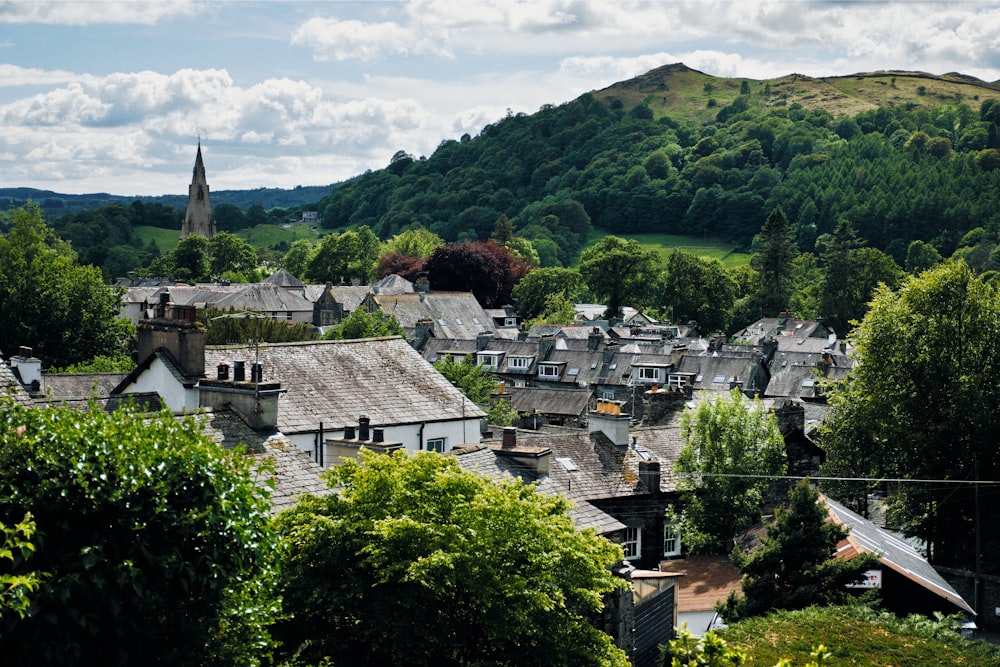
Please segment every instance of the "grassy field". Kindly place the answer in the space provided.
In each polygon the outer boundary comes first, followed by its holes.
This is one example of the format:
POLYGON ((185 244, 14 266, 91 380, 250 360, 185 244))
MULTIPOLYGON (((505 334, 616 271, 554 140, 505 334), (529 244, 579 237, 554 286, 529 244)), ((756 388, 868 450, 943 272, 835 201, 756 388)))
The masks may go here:
MULTIPOLYGON (((620 234, 621 238, 635 240, 644 248, 648 250, 656 250, 664 261, 669 252, 675 248, 679 248, 703 257, 719 259, 726 267, 749 264, 750 254, 742 252, 735 252, 729 243, 719 239, 691 237, 675 235, 649 233, 651 234, 620 234)), ((584 250, 594 245, 606 235, 602 230, 592 230, 584 250)))
POLYGON ((143 246, 148 245, 151 241, 155 242, 161 253, 165 253, 172 252, 179 240, 179 230, 172 230, 149 226, 136 226, 133 228, 137 237, 141 239, 143 246))

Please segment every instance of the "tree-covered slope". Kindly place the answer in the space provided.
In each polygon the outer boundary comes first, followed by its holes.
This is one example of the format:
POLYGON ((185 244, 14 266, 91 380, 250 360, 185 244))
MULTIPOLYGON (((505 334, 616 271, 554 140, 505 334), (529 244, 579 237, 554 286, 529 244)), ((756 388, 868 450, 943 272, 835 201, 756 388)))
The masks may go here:
POLYGON ((532 240, 542 256, 571 264, 590 225, 611 233, 650 232, 717 236, 747 248, 770 210, 780 205, 792 221, 803 250, 814 250, 816 238, 832 232, 838 219, 850 218, 863 240, 902 259, 908 242, 917 238, 931 242, 948 255, 969 228, 997 226, 1000 90, 993 84, 958 75, 935 76, 910 72, 885 72, 821 79, 792 75, 767 82, 713 77, 675 64, 558 106, 545 106, 533 114, 511 114, 471 137, 443 141, 431 156, 417 159, 400 151, 388 166, 339 186, 319 204, 326 228, 369 225, 383 238, 420 224, 448 240, 487 238, 501 214, 510 218, 518 235, 532 240))

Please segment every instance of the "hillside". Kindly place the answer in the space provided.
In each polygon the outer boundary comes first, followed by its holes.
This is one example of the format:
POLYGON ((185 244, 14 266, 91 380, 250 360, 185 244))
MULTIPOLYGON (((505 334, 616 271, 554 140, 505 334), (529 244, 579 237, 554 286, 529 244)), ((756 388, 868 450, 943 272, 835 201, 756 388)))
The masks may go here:
POLYGON ((798 104, 807 109, 827 112, 834 116, 853 115, 882 107, 932 110, 953 103, 976 104, 987 99, 1000 99, 1000 85, 955 73, 937 76, 927 73, 889 70, 835 77, 815 78, 797 74, 766 80, 714 77, 678 63, 664 66, 595 92, 593 96, 611 103, 618 99, 627 109, 641 104, 648 106, 657 118, 667 115, 673 119, 704 123, 712 122, 719 108, 729 104, 739 97, 743 81, 748 81, 751 93, 750 98, 763 108, 778 109, 798 104), (717 101, 715 105, 709 106, 710 99, 717 101))

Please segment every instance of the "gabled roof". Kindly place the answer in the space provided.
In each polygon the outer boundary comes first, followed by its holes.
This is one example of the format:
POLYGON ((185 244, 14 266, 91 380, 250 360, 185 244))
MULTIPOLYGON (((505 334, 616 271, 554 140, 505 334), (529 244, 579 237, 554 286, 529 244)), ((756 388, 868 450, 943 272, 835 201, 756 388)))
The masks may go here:
POLYGON ((219 299, 214 303, 215 307, 224 310, 248 310, 266 313, 277 312, 312 312, 314 304, 296 292, 288 290, 275 284, 262 283, 246 286, 240 291, 228 294, 219 299))
POLYGON ((756 344, 762 339, 768 337, 790 336, 801 337, 816 337, 832 341, 836 341, 836 334, 825 324, 819 320, 805 320, 792 317, 764 317, 735 334, 734 338, 747 340, 756 344))
POLYGON ((214 372, 220 362, 260 359, 265 381, 279 381, 285 391, 279 399, 278 429, 287 434, 315 431, 320 421, 326 429, 337 430, 356 424, 360 414, 368 414, 373 427, 480 418, 486 415, 479 407, 467 399, 400 336, 368 339, 261 344, 258 351, 244 346, 205 346, 206 370, 214 372))
POLYGON ((114 388, 118 386, 127 374, 123 373, 59 373, 55 374, 43 374, 41 391, 45 396, 47 402, 53 402, 57 403, 64 400, 85 400, 94 397, 102 398, 110 395, 114 388))
POLYGON ((302 281, 282 268, 277 271, 264 280, 263 282, 267 284, 272 284, 284 288, 300 288, 305 285, 302 281))
POLYGON ((412 282, 397 274, 389 274, 371 285, 371 292, 382 294, 397 294, 412 293, 416 291, 412 282))
MULTIPOLYGON (((332 285, 330 289, 331 293, 338 303, 348 312, 352 312, 358 309, 365 298, 371 291, 371 286, 337 285, 332 285)), ((326 285, 305 285, 303 289, 304 297, 314 304, 320 297, 326 289, 326 285)))
POLYGON ((684 355, 677 370, 683 372, 696 373, 694 388, 701 390, 710 390, 726 392, 730 391, 730 382, 735 377, 739 381, 747 381, 752 375, 756 363, 751 350, 745 353, 709 355, 684 355))
POLYGON ((849 559, 855 555, 869 553, 876 555, 881 564, 970 614, 976 614, 974 610, 916 549, 888 531, 884 530, 833 500, 821 494, 820 499, 826 506, 831 520, 850 529, 850 533, 838 553, 838 557, 849 559))
MULTIPOLYGON (((539 476, 524 466, 506 457, 498 457, 490 448, 483 446, 478 446, 474 448, 457 449, 452 452, 463 469, 483 475, 495 480, 510 478, 519 478, 528 483, 536 483, 538 492, 545 494, 562 496, 572 501, 573 505, 568 513, 578 529, 592 529, 599 534, 605 534, 621 530, 625 527, 622 523, 584 500, 570 490, 559 486, 548 476, 539 476)), ((558 465, 554 460, 551 465, 558 465)))
POLYGON ((772 364, 772 375, 767 385, 764 395, 768 397, 797 397, 806 400, 819 398, 822 394, 819 390, 821 378, 833 380, 843 380, 847 375, 849 368, 845 366, 830 366, 822 374, 814 363, 796 363, 792 360, 776 358, 772 364), (781 362, 786 362, 783 366, 781 362))
POLYGON ((385 315, 393 315, 410 336, 421 318, 433 320, 435 337, 466 339, 475 339, 479 333, 493 328, 493 322, 471 292, 441 292, 434 291, 425 293, 391 294, 371 294, 370 298, 385 315))
POLYGON ((120 394, 130 385, 136 382, 136 380, 156 362, 162 363, 180 387, 190 388, 196 385, 201 376, 197 377, 186 377, 183 373, 180 365, 166 349, 159 348, 141 362, 112 389, 111 394, 120 394))

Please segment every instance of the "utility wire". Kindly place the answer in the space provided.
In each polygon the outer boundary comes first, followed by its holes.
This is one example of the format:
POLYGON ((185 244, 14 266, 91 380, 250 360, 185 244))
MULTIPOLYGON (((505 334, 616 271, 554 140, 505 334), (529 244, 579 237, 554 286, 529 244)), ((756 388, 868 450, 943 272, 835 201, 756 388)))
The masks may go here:
POLYGON ((675 477, 709 477, 778 479, 799 480, 806 479, 817 481, 850 481, 880 483, 886 482, 899 483, 924 483, 947 484, 982 485, 1000 485, 1000 481, 995 480, 945 479, 899 478, 840 477, 806 475, 802 476, 729 473, 717 473, 696 472, 692 473, 675 473, 675 477))

